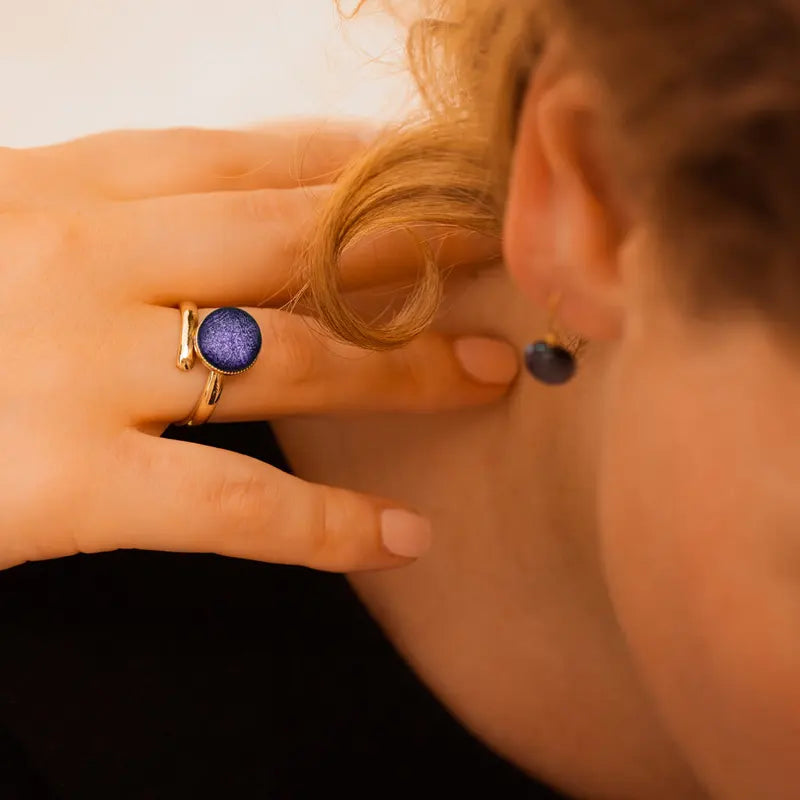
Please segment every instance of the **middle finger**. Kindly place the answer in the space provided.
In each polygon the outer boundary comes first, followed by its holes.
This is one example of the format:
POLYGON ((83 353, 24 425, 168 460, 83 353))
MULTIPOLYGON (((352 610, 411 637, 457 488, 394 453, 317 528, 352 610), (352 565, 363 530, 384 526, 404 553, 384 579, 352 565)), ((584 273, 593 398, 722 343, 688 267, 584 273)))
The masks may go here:
MULTIPOLYGON (((102 254, 101 273, 107 273, 109 264, 115 265, 114 282, 130 298, 172 307, 187 298, 201 305, 278 305, 293 298, 305 277, 300 267, 305 246, 321 207, 334 187, 323 187, 182 195, 111 204, 100 208, 89 235, 98 240, 97 251, 102 254)), ((402 230, 381 234, 359 244, 344 255, 341 265, 342 288, 347 290, 411 280, 418 276, 424 258, 419 237, 434 245, 442 268, 464 263, 477 263, 496 257, 497 241, 475 234, 453 235, 453 229, 442 226, 415 227, 414 235, 402 230)))

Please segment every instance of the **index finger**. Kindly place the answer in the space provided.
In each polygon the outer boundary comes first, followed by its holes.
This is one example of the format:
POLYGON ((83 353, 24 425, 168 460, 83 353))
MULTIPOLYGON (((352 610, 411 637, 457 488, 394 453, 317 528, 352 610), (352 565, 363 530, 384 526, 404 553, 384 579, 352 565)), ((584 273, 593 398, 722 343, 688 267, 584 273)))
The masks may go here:
POLYGON ((313 118, 282 121, 234 130, 183 127, 155 130, 118 130, 95 134, 65 142, 27 150, 30 164, 41 166, 43 190, 53 183, 53 176, 107 199, 129 200, 168 195, 221 191, 243 191, 264 188, 286 188, 332 182, 344 166, 374 138, 375 127, 364 120, 330 120, 313 118))

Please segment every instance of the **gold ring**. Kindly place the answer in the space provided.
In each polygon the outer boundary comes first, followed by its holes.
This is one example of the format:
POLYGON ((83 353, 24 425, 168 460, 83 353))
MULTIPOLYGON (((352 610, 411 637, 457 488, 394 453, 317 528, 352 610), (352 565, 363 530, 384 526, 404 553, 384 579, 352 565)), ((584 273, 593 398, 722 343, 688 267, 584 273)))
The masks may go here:
POLYGON ((189 415, 175 425, 196 426, 208 422, 214 412, 222 394, 224 377, 245 372, 253 366, 260 352, 262 341, 261 329, 254 317, 242 309, 231 307, 220 308, 213 311, 198 325, 199 317, 196 304, 184 302, 179 305, 181 316, 181 328, 177 367, 183 371, 192 370, 197 356, 209 370, 208 378, 199 398, 189 415))
POLYGON ((182 302, 179 308, 181 316, 181 327, 179 351, 177 358, 177 367, 182 371, 188 371, 193 368, 195 361, 194 339, 198 325, 198 309, 195 303, 187 302, 182 302))
POLYGON ((174 424, 178 426, 196 426, 204 424, 209 421, 214 412, 222 393, 223 383, 223 375, 211 369, 203 390, 191 413, 186 418, 174 424))

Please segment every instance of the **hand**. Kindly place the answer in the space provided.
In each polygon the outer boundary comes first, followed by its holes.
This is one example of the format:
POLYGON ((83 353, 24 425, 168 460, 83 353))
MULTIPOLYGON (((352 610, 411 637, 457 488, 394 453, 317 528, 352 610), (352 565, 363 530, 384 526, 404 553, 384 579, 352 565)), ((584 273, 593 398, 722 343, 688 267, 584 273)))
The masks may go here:
MULTIPOLYGON (((366 410, 430 411, 498 400, 515 373, 515 360, 504 344, 468 339, 455 346, 442 336, 427 333, 405 349, 383 353, 366 352, 325 339, 312 320, 259 305, 279 305, 291 298, 297 257, 329 181, 362 144, 356 128, 310 125, 233 132, 187 129, 107 133, 41 149, 0 151, 0 323, 4 372, 0 387, 0 569, 31 560, 126 548, 206 552, 341 571, 403 565, 426 548, 427 524, 389 501, 307 483, 242 455, 158 437, 168 424, 188 415, 201 391, 208 371, 202 365, 187 373, 176 369, 180 301, 196 301, 203 315, 223 304, 248 308, 261 326, 265 344, 253 370, 228 380, 214 421, 263 419, 282 414, 366 410), (470 376, 465 367, 483 371, 483 381, 470 376)), ((416 254, 400 243, 368 278, 375 285, 413 269, 416 254)), ((344 284, 363 285, 370 266, 363 253, 346 264, 344 284)))

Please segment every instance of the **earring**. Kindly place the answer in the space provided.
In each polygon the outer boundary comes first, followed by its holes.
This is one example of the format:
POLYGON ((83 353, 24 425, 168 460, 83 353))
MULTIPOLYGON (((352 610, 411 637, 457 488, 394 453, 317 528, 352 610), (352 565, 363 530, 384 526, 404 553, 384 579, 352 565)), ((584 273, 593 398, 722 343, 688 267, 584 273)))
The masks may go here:
POLYGON ((560 301, 561 292, 556 292, 551 295, 548 305, 549 309, 548 332, 543 339, 528 346, 525 351, 525 364, 527 369, 533 377, 543 383, 550 385, 559 385, 568 382, 576 372, 576 360, 574 355, 560 344, 554 329, 554 324, 557 305, 560 301))

